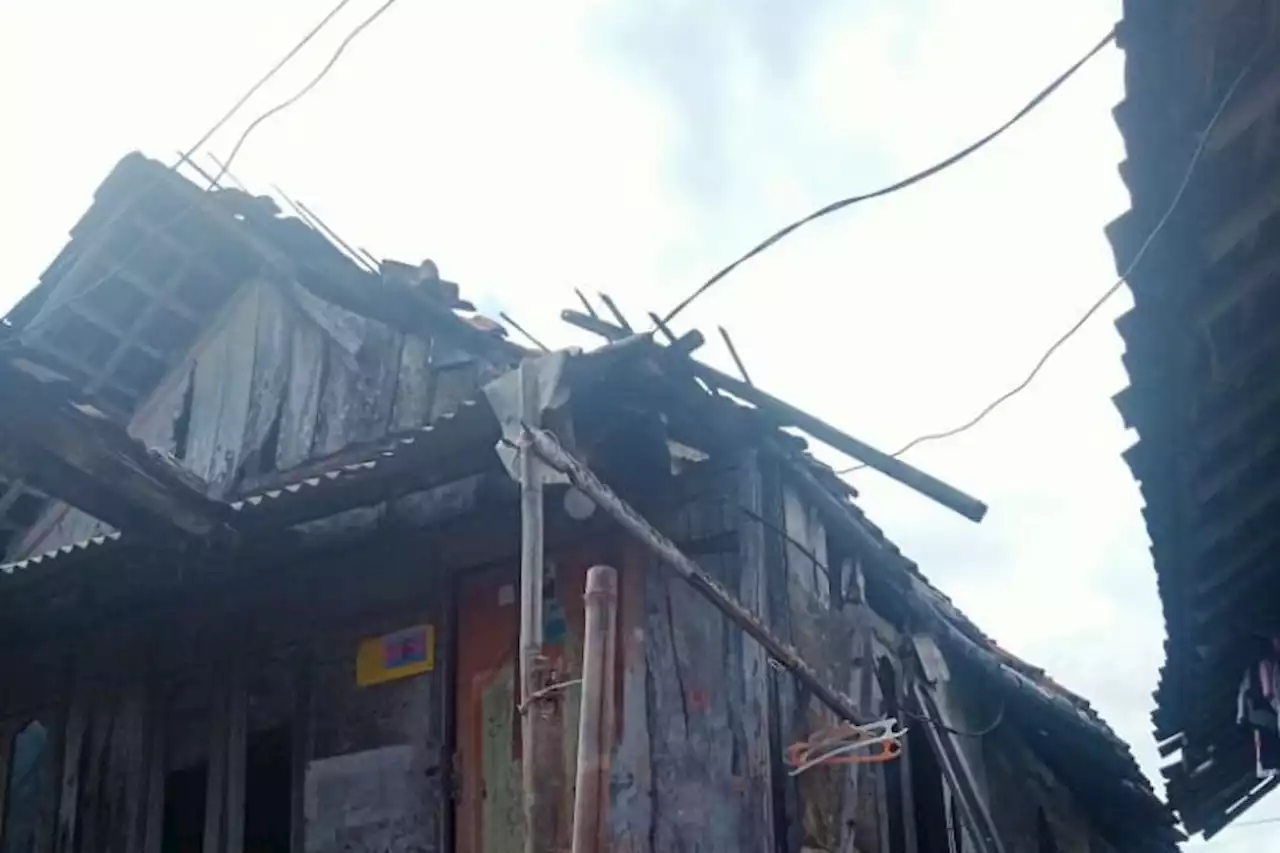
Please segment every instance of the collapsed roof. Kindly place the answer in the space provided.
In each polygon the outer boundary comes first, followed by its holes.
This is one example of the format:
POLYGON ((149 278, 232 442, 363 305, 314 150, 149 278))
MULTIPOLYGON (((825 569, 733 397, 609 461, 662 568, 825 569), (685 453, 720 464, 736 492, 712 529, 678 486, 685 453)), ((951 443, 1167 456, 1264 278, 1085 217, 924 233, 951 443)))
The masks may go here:
MULTIPOLYGON (((282 218, 248 197, 229 197, 226 204, 184 215, 199 190, 159 164, 133 155, 118 165, 49 274, 10 316, 12 331, 27 351, 45 350, 71 380, 87 383, 82 393, 127 412, 196 339, 203 324, 192 319, 181 339, 159 350, 158 331, 143 315, 174 319, 201 309, 206 323, 237 282, 271 264, 317 296, 396 327, 419 328, 426 324, 496 364, 511 366, 531 355, 470 320, 454 289, 444 298, 425 295, 412 284, 412 268, 395 267, 395 275, 370 273, 299 220, 282 218), (86 323, 79 306, 109 299, 117 286, 128 300, 136 272, 104 278, 93 295, 58 304, 58 290, 78 262, 96 256, 83 245, 115 246, 120 186, 140 181, 154 187, 156 211, 212 220, 171 242, 168 251, 199 255, 202 246, 213 271, 226 259, 226 281, 201 284, 217 293, 190 298, 152 293, 130 327, 103 339, 101 325, 82 340, 73 332, 57 334, 58 322, 86 323), (124 365, 147 354, 141 346, 157 347, 161 364, 144 373, 124 369, 103 380, 73 363, 124 365)), ((949 651, 970 663, 1005 701, 1009 716, 1026 722, 1035 748, 1112 838, 1134 851, 1172 851, 1180 836, 1126 746, 1086 702, 1031 665, 1004 651, 965 617, 857 507, 854 490, 805 450, 804 442, 779 427, 779 423, 811 424, 810 432, 843 435, 753 387, 721 377, 690 358, 696 332, 664 345, 596 317, 578 319, 612 341, 596 351, 570 354, 565 371, 568 386, 586 395, 597 388, 657 413, 674 431, 682 421, 694 446, 756 445, 770 449, 791 465, 872 556, 869 575, 904 612, 921 621, 949 651), (694 377, 737 396, 709 392, 694 377)), ((228 496, 227 523, 239 536, 236 547, 289 547, 290 535, 311 522, 449 483, 473 469, 477 458, 492 458, 501 427, 483 394, 476 393, 428 423, 395 432, 274 475, 269 482, 241 488, 228 496)), ((96 536, 0 566, 0 626, 19 631, 23 602, 69 577, 93 577, 101 597, 117 594, 115 579, 169 555, 152 538, 128 530, 96 536)), ((922 486, 981 516, 967 498, 921 474, 922 486)), ((911 479, 913 469, 900 462, 900 475, 911 479)), ((187 260, 180 269, 193 269, 204 262, 187 260)))

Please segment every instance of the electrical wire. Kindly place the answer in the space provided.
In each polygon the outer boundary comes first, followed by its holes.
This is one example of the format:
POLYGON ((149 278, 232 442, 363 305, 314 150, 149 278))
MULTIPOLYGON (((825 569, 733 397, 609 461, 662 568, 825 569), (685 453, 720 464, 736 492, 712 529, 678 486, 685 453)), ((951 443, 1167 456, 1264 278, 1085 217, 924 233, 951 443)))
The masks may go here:
POLYGON ((904 708, 899 708, 899 712, 910 719, 927 724, 956 736, 977 739, 985 738, 991 734, 1003 723, 1007 704, 1002 700, 1001 704, 991 723, 980 729, 973 731, 959 730, 928 716, 909 711, 904 708))
POLYGON ((188 160, 240 110, 248 101, 307 45, 351 0, 340 0, 334 8, 318 23, 283 57, 249 89, 242 95, 230 109, 183 154, 181 160, 188 160))
POLYGON ((1027 116, 1116 38, 1115 27, 1081 58, 1036 95, 1007 121, 975 142, 931 166, 889 185, 873 191, 835 201, 782 228, 712 276, 670 311, 662 320, 667 325, 701 296, 743 264, 760 254, 807 224, 856 204, 893 194, 921 182, 953 166, 988 145, 1027 116))
MULTIPOLYGON (((343 40, 322 69, 296 94, 257 117, 242 133, 229 155, 224 159, 205 192, 196 198, 170 221, 167 227, 171 228, 183 220, 202 204, 208 192, 217 186, 222 177, 226 175, 250 134, 266 120, 291 106, 307 94, 330 72, 351 42, 365 29, 390 8, 397 0, 387 0, 353 29, 343 40)), ((187 162, 197 149, 222 128, 249 98, 269 80, 291 59, 335 16, 352 0, 342 0, 312 29, 212 127, 165 173, 176 172, 182 162, 187 162)), ((85 298, 116 275, 145 249, 153 235, 148 235, 141 239, 135 249, 109 271, 63 303, 62 308, 85 298)), ((164 178, 158 175, 146 184, 104 224, 105 229, 118 220, 164 178)), ((32 323, 11 338, 0 342, 0 348, 19 342, 23 336, 36 332, 54 319, 52 312, 44 321, 32 323)))
MULTIPOLYGON (((1177 210, 1190 184, 1213 131, 1238 89, 1253 71, 1271 43, 1265 39, 1227 89, 1203 131, 1173 198, 1158 221, 1115 282, 1103 292, 1071 327, 1051 344, 1024 379, 987 405, 967 421, 950 429, 917 437, 889 455, 896 458, 922 444, 952 437, 972 429, 1003 404, 1025 390, 1037 377, 1049 361, 1124 285, 1177 210)), ((869 467, 863 463, 836 471, 842 475, 869 467)))
POLYGON ((224 164, 213 180, 215 184, 226 173, 238 155, 244 143, 256 128, 268 119, 293 105, 306 95, 326 77, 339 60, 351 42, 395 4, 398 0, 385 0, 385 2, 359 24, 345 37, 326 64, 312 80, 291 97, 265 112, 252 122, 244 131, 226 158, 224 164))

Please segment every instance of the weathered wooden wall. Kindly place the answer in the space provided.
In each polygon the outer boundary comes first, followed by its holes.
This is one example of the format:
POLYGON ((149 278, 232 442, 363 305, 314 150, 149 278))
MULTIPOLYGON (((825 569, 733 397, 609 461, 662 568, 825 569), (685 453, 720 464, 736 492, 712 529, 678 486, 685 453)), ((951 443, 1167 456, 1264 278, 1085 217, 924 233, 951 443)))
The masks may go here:
MULTIPOLYGON (((452 347, 435 343, 428 329, 420 336, 405 335, 321 301, 294 283, 255 280, 245 283, 194 344, 190 353, 162 382, 133 417, 128 432, 149 446, 178 457, 184 466, 208 482, 211 495, 222 497, 265 473, 287 470, 345 447, 429 422, 475 393, 491 369, 452 347)), ((20 559, 106 532, 106 525, 64 504, 54 503, 10 551, 8 559, 20 559)))
MULTIPOLYGON (((159 853, 164 828, 165 780, 171 772, 204 765, 208 776, 202 837, 205 853, 247 853, 241 842, 253 780, 246 767, 246 748, 257 734, 286 724, 292 731, 291 851, 435 851, 444 850, 447 683, 449 586, 432 566, 402 567, 378 585, 363 584, 358 568, 350 566, 344 578, 300 564, 289 569, 284 591, 244 584, 239 595, 193 592, 166 614, 147 613, 135 626, 120 622, 86 636, 63 638, 55 653, 5 656, 0 662, 0 684, 21 684, 21 692, 0 691, 0 732, 10 753, 14 734, 34 719, 50 731, 50 787, 40 789, 38 806, 8 811, 32 830, 5 834, 3 851, 59 853, 159 853), (435 625, 435 670, 409 678, 366 687, 356 685, 355 664, 359 640, 423 622, 435 625), (309 576, 321 586, 299 607, 297 597, 309 576)), ((4 749, 0 750, 0 777, 13 767, 4 749)))
MULTIPOLYGON (((14 732, 34 719, 49 729, 50 786, 18 844, 37 853, 159 852, 166 774, 206 761, 205 853, 237 853, 246 787, 245 746, 254 733, 287 721, 294 728, 290 853, 446 851, 457 796, 457 851, 495 853, 517 843, 520 835, 514 679, 515 589, 505 599, 494 587, 483 594, 512 612, 505 634, 488 610, 466 625, 449 573, 493 562, 500 554, 486 543, 488 557, 438 562, 436 552, 406 549, 331 555, 323 570, 302 562, 260 578, 244 568, 190 590, 160 619, 120 620, 23 655, 0 654, 0 684, 22 684, 22 692, 0 690, 0 794, 8 783, 14 732), (424 621, 436 625, 436 670, 374 687, 356 687, 354 667, 358 639, 424 621), (455 652, 448 624, 456 618, 461 632, 455 652), (362 570, 361 556, 381 567, 376 577, 362 570)), ((959 853, 974 849, 936 770, 915 759, 870 766, 820 766, 793 778, 782 760, 786 747, 836 722, 790 675, 772 666, 759 646, 641 548, 615 534, 583 551, 553 553, 559 585, 549 592, 564 616, 558 652, 568 679, 580 666, 582 575, 593 560, 613 562, 621 569, 618 723, 612 770, 609 824, 616 853, 819 853, 959 853), (941 805, 942 827, 918 827, 920 792, 941 805)), ((918 644, 914 652, 868 602, 857 560, 830 543, 818 518, 770 466, 749 458, 732 470, 717 473, 681 509, 654 509, 654 521, 703 567, 792 642, 820 673, 852 695, 868 718, 892 713, 910 677, 924 677, 950 725, 972 731, 990 723, 991 703, 918 644)), ((1109 852, 1071 796, 1009 723, 986 738, 961 738, 958 744, 997 820, 1007 853, 1035 853, 1044 824, 1063 853, 1109 852)), ((565 692, 566 776, 574 765, 577 689, 565 692)), ((908 758, 929 746, 909 719, 908 758)), ((513 580, 515 563, 500 562, 497 571, 513 580)), ((570 783, 562 807, 566 820, 573 793, 570 783)))

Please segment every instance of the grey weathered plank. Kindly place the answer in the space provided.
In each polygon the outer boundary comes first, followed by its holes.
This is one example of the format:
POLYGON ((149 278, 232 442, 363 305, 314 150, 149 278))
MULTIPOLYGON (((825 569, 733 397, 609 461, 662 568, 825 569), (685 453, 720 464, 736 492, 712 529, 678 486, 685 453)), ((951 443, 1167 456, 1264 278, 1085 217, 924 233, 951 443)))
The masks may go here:
POLYGON ((317 423, 312 455, 323 455, 335 452, 346 446, 351 441, 353 422, 352 409, 358 394, 358 374, 344 350, 332 341, 326 341, 324 348, 326 379, 319 399, 317 423))
POLYGON ((166 747, 167 717, 160 692, 157 688, 149 697, 147 718, 146 783, 143 853, 161 853, 163 840, 167 751, 166 747))
POLYGON ((404 335, 400 356, 399 371, 391 427, 393 431, 405 430, 426 424, 430 415, 433 386, 433 375, 431 364, 432 339, 409 335, 404 335))
MULTIPOLYGON (((743 783, 735 771, 736 758, 744 753, 740 727, 733 726, 730 695, 742 693, 742 667, 724 663, 735 656, 733 639, 738 634, 714 608, 680 581, 650 572, 647 583, 649 656, 647 666, 651 678, 653 797, 653 850, 699 849, 713 853, 751 849, 762 842, 744 817, 743 783)), ((726 572, 721 558, 710 554, 701 561, 708 572, 722 577, 726 572)))
POLYGON ((281 416, 285 393, 292 367, 292 335, 294 306, 282 296, 275 285, 263 284, 256 289, 259 303, 255 344, 256 352, 249 398, 242 454, 244 460, 257 460, 252 473, 275 469, 276 459, 265 460, 261 457, 266 439, 272 427, 281 416))
POLYGON ((0 839, 4 839, 5 823, 8 799, 8 788, 11 771, 13 741, 18 731, 17 721, 0 719, 0 839))
POLYGON ((298 323, 293 326, 291 337, 291 369, 281 418, 280 439, 277 457, 277 468, 287 470, 305 462, 312 454, 318 419, 319 404, 324 380, 326 340, 319 328, 311 324, 298 323))
POLYGON ((616 849, 630 853, 653 853, 650 847, 650 833, 653 817, 652 790, 652 772, 647 691, 648 674, 646 656, 646 567, 639 562, 651 558, 634 549, 622 572, 619 608, 619 644, 623 668, 620 713, 623 731, 614 756, 612 788, 614 798, 610 818, 610 830, 616 849))
MULTIPOLYGON (((773 766, 776 761, 770 746, 769 658, 763 647, 751 637, 741 636, 743 694, 740 713, 745 747, 745 768, 747 788, 747 814, 753 823, 752 833, 772 844, 776 836, 773 809, 773 766)), ((767 624, 770 617, 766 584, 768 570, 765 530, 756 518, 765 513, 763 479, 758 455, 751 452, 743 462, 738 475, 737 500, 751 515, 742 519, 739 528, 739 575, 737 591, 742 605, 757 613, 767 624)))
POLYGON ((208 765, 202 850, 208 853, 221 853, 224 834, 226 807, 227 753, 229 726, 229 708, 227 691, 219 685, 214 691, 212 712, 209 729, 208 765))
POLYGON ((242 853, 244 838, 246 799, 245 799, 248 702, 243 649, 237 649, 234 655, 228 687, 228 714, 226 751, 226 789, 225 814, 226 838, 224 847, 225 853, 242 853))
POLYGON ((246 440, 257 350, 259 316, 261 304, 260 295, 266 284, 257 284, 248 292, 247 297, 230 319, 224 333, 226 363, 215 442, 208 480, 210 493, 220 497, 231 489, 247 451, 246 440))
POLYGON ((63 743, 63 758, 55 846, 56 853, 73 853, 77 850, 79 806, 81 781, 80 770, 85 743, 88 710, 83 697, 78 690, 73 698, 65 723, 63 743))
POLYGON ((305 802, 306 770, 311 754, 313 709, 312 690, 314 659, 312 644, 309 638, 302 643, 293 668, 292 742, 290 768, 290 853, 304 853, 306 836, 305 827, 305 802))
POLYGON ((400 369, 402 338, 400 334, 378 323, 369 323, 363 343, 357 355, 357 366, 355 392, 349 417, 353 420, 348 429, 350 440, 360 442, 373 440, 385 434, 391 421, 400 369))

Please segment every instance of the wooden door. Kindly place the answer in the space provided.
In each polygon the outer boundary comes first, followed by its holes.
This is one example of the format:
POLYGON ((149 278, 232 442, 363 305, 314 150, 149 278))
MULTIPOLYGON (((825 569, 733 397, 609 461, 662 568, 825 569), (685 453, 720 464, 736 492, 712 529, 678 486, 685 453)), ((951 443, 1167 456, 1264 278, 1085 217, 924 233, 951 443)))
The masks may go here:
MULTIPOLYGON (((469 574, 462 579, 459 594, 456 731, 460 796, 456 824, 456 853, 506 853, 523 848, 518 673, 519 593, 517 568, 503 567, 469 574)), ((585 574, 594 554, 585 552, 548 562, 543 611, 544 653, 558 662, 566 681, 580 674, 585 574)), ((564 690, 565 796, 561 804, 563 826, 571 813, 580 691, 575 686, 564 690)))

